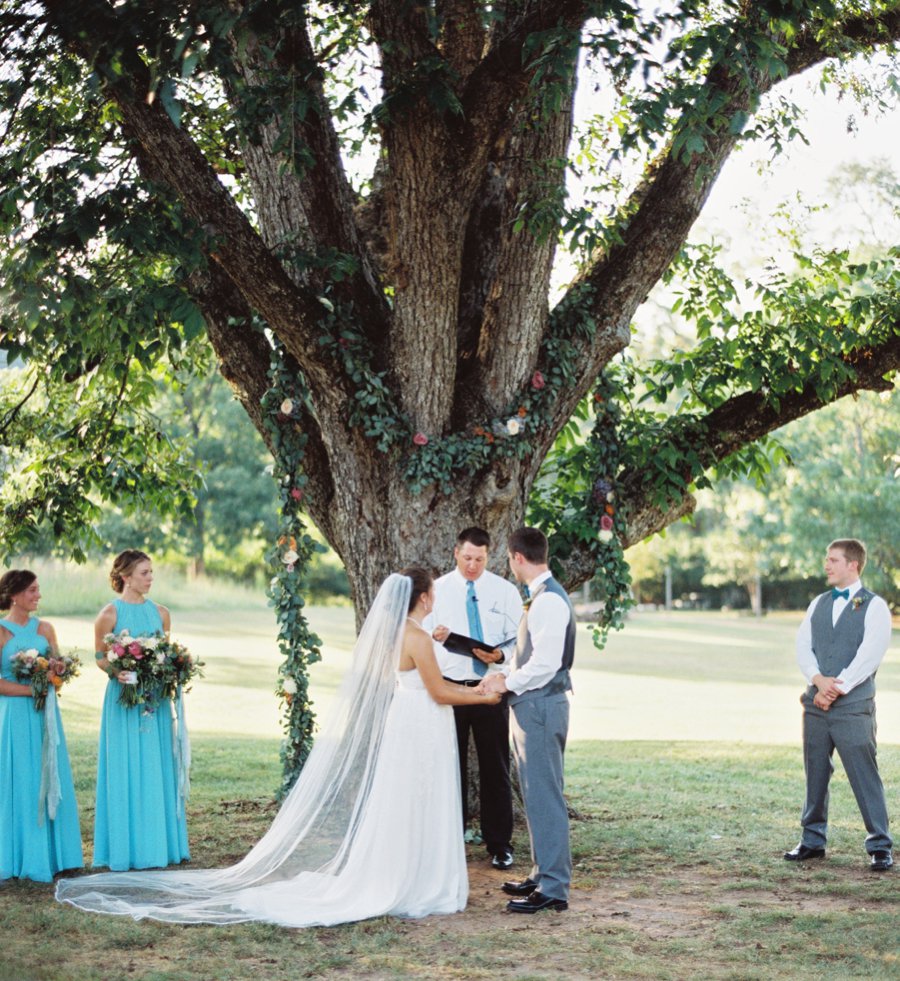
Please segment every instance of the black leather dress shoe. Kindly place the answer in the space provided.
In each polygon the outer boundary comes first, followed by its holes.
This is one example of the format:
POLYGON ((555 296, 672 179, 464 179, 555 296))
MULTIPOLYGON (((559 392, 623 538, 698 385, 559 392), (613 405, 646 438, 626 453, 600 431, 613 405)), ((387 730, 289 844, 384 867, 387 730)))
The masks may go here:
POLYGON ((792 850, 784 853, 783 858, 787 861, 791 861, 800 862, 812 859, 819 859, 825 857, 825 847, 809 847, 801 843, 792 850))
POLYGON ((536 890, 524 898, 511 900, 507 903, 507 910, 511 912, 530 914, 545 910, 564 911, 568 909, 568 903, 564 900, 548 897, 536 890))
POLYGON ((507 850, 493 854, 491 863, 494 868, 504 870, 510 868, 514 862, 514 858, 512 852, 507 850))
POLYGON ((877 850, 871 853, 871 860, 870 869, 873 871, 885 871, 891 868, 893 864, 892 854, 890 850, 877 850))
POLYGON ((501 888, 505 893, 515 896, 526 896, 534 892, 537 886, 537 882, 529 878, 519 881, 510 881, 504 882, 501 888))

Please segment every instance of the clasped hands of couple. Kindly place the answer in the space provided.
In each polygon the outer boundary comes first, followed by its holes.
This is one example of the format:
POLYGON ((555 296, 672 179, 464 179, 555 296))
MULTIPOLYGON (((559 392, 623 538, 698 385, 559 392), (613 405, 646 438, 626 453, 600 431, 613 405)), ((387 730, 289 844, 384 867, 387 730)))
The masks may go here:
MULTIPOLYGON (((483 681, 473 689, 476 693, 484 695, 502 695, 508 691, 503 674, 498 673, 493 675, 486 675, 483 681)), ((475 648, 473 652, 476 657, 485 664, 488 665, 502 661, 504 656, 502 651, 498 648, 491 650, 486 650, 475 648)), ((450 628, 440 625, 432 631, 432 638, 442 644, 450 632, 450 628)))
POLYGON ((832 677, 827 677, 817 673, 812 679, 812 684, 817 688, 817 692, 813 700, 814 705, 822 711, 828 711, 833 703, 845 693, 838 687, 839 679, 832 677))

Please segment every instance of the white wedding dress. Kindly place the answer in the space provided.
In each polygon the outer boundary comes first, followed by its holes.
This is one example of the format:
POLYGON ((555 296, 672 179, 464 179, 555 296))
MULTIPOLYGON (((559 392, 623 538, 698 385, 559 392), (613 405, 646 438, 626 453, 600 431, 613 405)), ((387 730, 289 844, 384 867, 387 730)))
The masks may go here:
POLYGON ((233 903, 254 918, 291 927, 329 925, 384 915, 412 917, 461 911, 466 905, 468 885, 460 812, 459 774, 452 707, 436 704, 427 692, 417 670, 398 672, 398 684, 387 722, 366 809, 345 865, 337 875, 307 871, 287 881, 247 889, 237 894, 233 903))
POLYGON ((413 917, 461 911, 466 905, 468 885, 461 821, 459 773, 452 707, 433 702, 417 670, 397 671, 411 588, 408 577, 393 574, 382 586, 357 642, 353 665, 339 692, 329 723, 317 739, 303 771, 266 834, 242 862, 228 869, 103 873, 59 881, 56 898, 85 910, 184 923, 229 923, 261 921, 292 927, 326 926, 384 915, 413 917))

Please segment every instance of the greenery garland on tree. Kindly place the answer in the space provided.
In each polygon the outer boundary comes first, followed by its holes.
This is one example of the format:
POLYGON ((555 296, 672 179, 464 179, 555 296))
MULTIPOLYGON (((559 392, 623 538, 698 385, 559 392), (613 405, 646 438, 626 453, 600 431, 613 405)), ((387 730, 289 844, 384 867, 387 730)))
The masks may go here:
POLYGON ((266 556, 274 571, 268 589, 270 604, 275 609, 279 626, 278 643, 284 659, 279 669, 277 693, 286 707, 281 755, 283 769, 281 796, 291 789, 312 748, 315 719, 309 696, 309 666, 321 660, 320 639, 311 631, 304 612, 306 571, 317 545, 307 533, 303 517, 303 501, 306 478, 302 470, 305 436, 294 423, 294 412, 307 397, 302 377, 287 367, 284 349, 276 345, 270 370, 271 386, 263 399, 275 462, 273 470, 281 495, 281 527, 279 537, 266 556))

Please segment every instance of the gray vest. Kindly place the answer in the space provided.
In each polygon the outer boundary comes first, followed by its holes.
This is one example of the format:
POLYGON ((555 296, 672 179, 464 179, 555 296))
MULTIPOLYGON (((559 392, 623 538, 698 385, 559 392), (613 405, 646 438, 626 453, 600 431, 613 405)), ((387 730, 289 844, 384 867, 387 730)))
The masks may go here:
MULTIPOLYGON (((875 594, 862 587, 846 605, 836 623, 832 626, 832 613, 834 600, 830 591, 820 596, 811 618, 811 629, 812 649, 822 674, 827 677, 835 677, 851 663, 864 639, 865 629, 865 620, 869 602, 875 594)), ((838 700, 844 704, 873 698, 875 694, 874 674, 838 700)), ((806 693, 812 697, 815 693, 815 685, 806 693)))
MULTIPOLYGON (((541 697, 546 697, 572 690, 570 672, 574 659, 576 632, 576 624, 574 610, 567 593, 557 581, 551 577, 540 584, 531 598, 532 602, 543 591, 554 593, 564 599, 569 609, 569 617, 564 642, 562 664, 552 679, 540 688, 532 689, 519 694, 510 693, 508 700, 510 704, 541 697)), ((533 650, 530 633, 527 626, 528 611, 527 606, 519 627, 516 653, 513 660, 513 670, 522 666, 530 660, 533 650)))

